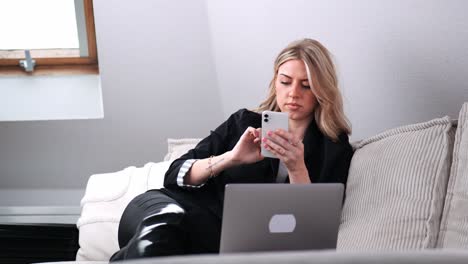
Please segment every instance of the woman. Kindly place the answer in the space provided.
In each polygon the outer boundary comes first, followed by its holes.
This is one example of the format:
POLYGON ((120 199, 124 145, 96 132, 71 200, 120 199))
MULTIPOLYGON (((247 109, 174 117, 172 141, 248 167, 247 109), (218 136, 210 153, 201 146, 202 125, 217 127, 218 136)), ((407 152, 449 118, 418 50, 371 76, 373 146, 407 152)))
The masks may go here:
POLYGON ((111 260, 116 260, 143 257, 182 254, 217 253, 219 248, 224 191, 225 183, 294 183, 335 182, 346 183, 349 165, 353 152, 348 140, 351 129, 343 113, 342 98, 337 86, 336 72, 327 49, 317 41, 309 39, 303 39, 290 44, 280 53, 275 62, 273 79, 270 84, 268 98, 254 111, 242 109, 233 114, 193 149, 172 163, 165 176, 163 189, 149 191, 136 197, 125 210, 119 226, 119 243, 122 249, 114 254, 111 260), (289 117, 289 131, 268 131, 269 139, 261 137, 261 117, 259 113, 264 110, 287 112, 289 117), (260 153, 261 144, 276 155, 279 159, 264 158, 260 153))

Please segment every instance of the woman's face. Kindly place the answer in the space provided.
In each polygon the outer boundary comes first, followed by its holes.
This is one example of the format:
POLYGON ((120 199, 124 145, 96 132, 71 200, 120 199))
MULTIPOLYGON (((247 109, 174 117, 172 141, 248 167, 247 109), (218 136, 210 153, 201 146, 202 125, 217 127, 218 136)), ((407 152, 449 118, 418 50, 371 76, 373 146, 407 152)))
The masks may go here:
POLYGON ((307 73, 305 65, 303 61, 298 59, 290 60, 284 63, 279 67, 277 76, 275 81, 276 99, 278 106, 282 112, 288 112, 290 120, 305 121, 309 122, 312 118, 314 109, 317 102, 316 98, 312 91, 307 77, 307 73))

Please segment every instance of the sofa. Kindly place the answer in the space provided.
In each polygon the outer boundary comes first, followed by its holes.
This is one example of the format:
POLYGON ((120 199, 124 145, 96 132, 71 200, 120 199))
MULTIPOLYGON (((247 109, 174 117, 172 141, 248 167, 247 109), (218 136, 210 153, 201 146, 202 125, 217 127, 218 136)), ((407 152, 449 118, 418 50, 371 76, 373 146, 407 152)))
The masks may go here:
MULTIPOLYGON (((352 143, 355 152, 350 166, 336 250, 256 253, 167 257, 158 259, 158 263, 332 263, 447 263, 468 263, 468 102, 462 105, 457 120, 447 116, 420 123, 407 125, 387 130, 374 136, 352 143)), ((161 188, 164 174, 172 161, 196 145, 200 139, 168 139, 168 152, 163 161, 148 163, 142 167, 130 167, 118 172, 92 175, 89 179, 84 197, 81 201, 82 211, 78 223, 80 248, 77 254, 76 261, 101 261, 105 263, 118 248, 117 235, 119 221, 124 209, 133 197, 150 189, 161 188)), ((150 263, 151 259, 134 261, 134 263, 150 263)))

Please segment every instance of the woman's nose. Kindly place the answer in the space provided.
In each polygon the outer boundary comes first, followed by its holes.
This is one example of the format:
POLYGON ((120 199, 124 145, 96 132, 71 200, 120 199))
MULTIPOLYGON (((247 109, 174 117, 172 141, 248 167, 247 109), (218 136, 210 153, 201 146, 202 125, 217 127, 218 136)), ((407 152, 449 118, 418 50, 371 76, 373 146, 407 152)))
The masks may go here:
POLYGON ((291 85, 291 88, 289 92, 289 96, 295 98, 293 97, 298 97, 300 95, 301 89, 301 84, 299 83, 293 83, 293 85, 291 85))

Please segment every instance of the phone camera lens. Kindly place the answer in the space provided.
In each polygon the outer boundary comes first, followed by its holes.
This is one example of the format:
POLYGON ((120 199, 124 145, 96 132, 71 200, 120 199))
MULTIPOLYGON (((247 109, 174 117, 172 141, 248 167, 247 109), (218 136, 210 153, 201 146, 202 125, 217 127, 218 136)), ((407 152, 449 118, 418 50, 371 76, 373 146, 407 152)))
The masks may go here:
POLYGON ((264 117, 267 118, 270 116, 267 114, 265 114, 264 117))
POLYGON ((268 118, 267 120, 265 117, 264 122, 268 122, 268 118))

